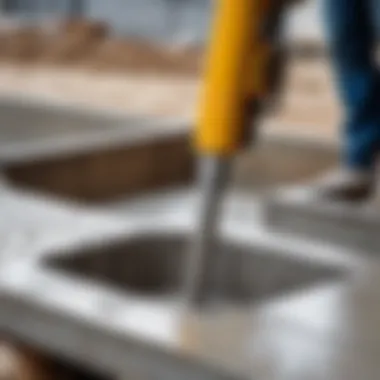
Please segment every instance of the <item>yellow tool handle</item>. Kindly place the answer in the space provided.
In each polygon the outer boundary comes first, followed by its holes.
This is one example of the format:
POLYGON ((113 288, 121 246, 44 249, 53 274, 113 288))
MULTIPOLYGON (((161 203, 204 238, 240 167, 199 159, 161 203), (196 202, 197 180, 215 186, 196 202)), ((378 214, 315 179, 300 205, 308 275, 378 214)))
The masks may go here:
POLYGON ((245 100, 249 97, 260 97, 265 90, 264 71, 268 52, 267 48, 260 39, 261 30, 265 16, 270 4, 270 0, 217 0, 215 18, 213 23, 206 67, 204 87, 200 104, 200 112, 195 134, 196 146, 199 153, 209 155, 216 155, 220 156, 233 154, 241 146, 245 125, 245 100))

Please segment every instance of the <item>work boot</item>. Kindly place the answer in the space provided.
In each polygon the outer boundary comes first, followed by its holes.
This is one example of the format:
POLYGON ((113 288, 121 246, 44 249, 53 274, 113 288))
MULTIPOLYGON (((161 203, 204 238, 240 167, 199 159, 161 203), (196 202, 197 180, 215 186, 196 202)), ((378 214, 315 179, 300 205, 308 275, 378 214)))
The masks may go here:
POLYGON ((359 170, 347 168, 340 168, 329 173, 318 180, 311 186, 311 191, 316 198, 323 200, 331 201, 354 202, 359 202, 367 200, 375 193, 375 177, 373 171, 359 170))

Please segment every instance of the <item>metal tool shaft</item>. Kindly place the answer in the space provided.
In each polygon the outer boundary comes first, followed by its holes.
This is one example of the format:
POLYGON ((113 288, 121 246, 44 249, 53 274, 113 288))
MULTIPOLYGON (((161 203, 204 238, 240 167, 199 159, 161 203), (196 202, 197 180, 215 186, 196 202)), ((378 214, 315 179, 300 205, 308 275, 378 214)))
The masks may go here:
POLYGON ((200 157, 200 162, 198 183, 200 203, 197 207, 198 212, 193 239, 186 268, 186 297, 191 305, 201 304, 210 289, 215 283, 220 261, 218 245, 218 231, 220 216, 221 201, 228 179, 231 158, 248 145, 251 127, 256 128, 263 107, 277 91, 276 84, 281 76, 279 54, 279 28, 283 12, 282 1, 274 0, 221 0, 217 2, 214 21, 211 30, 209 52, 205 67, 205 81, 200 103, 199 117, 195 131, 195 147, 200 157))
POLYGON ((195 219, 195 227, 193 239, 190 243, 190 249, 187 262, 186 269, 185 295, 189 305, 198 306, 202 304, 207 293, 210 288, 215 282, 217 273, 218 251, 218 238, 220 214, 223 202, 222 200, 226 184, 227 184, 230 170, 230 160, 229 156, 223 157, 206 156, 200 158, 199 167, 199 182, 200 186, 199 193, 199 203, 197 206, 198 213, 195 219))

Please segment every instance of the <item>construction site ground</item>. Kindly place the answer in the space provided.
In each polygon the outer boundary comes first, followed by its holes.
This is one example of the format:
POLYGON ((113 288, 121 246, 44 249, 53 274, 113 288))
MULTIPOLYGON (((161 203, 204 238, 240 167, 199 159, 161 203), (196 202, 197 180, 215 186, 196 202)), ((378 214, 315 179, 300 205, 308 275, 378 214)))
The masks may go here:
MULTIPOLYGON (((0 32, 0 96, 23 96, 115 111, 131 115, 176 118, 189 121, 194 120, 199 91, 203 53, 196 47, 158 47, 141 42, 131 41, 110 38, 104 25, 99 24, 87 26, 82 23, 66 23, 59 31, 21 30, 0 32)), ((302 136, 332 141, 336 139, 340 117, 340 107, 334 92, 333 82, 326 58, 308 59, 293 59, 289 67, 281 104, 276 113, 267 117, 263 126, 267 131, 292 136, 302 136)), ((26 379, 15 368, 14 356, 0 343, 0 379, 26 379)))
MULTIPOLYGON (((56 67, 41 65, 29 65, 10 63, 0 63, 0 94, 4 95, 37 97, 116 111, 124 113, 156 117, 172 117, 190 120, 194 118, 199 90, 199 77, 163 76, 153 73, 115 72, 98 72, 81 68, 56 67)), ((305 135, 331 139, 336 136, 340 115, 340 107, 335 95, 326 62, 295 62, 291 67, 281 104, 275 114, 267 118, 267 128, 284 133, 305 135)))

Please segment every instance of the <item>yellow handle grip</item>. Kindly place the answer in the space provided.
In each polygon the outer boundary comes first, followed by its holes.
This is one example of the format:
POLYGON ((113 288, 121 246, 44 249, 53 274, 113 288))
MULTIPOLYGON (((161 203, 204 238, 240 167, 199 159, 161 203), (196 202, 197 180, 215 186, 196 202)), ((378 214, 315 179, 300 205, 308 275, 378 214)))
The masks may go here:
POLYGON ((270 0, 218 0, 212 30, 205 75, 204 87, 200 103, 199 116, 195 136, 196 147, 201 154, 224 155, 232 154, 240 147, 242 130, 244 126, 244 103, 248 95, 253 96, 262 91, 262 70, 265 63, 264 57, 266 49, 260 46, 260 28, 270 0))

